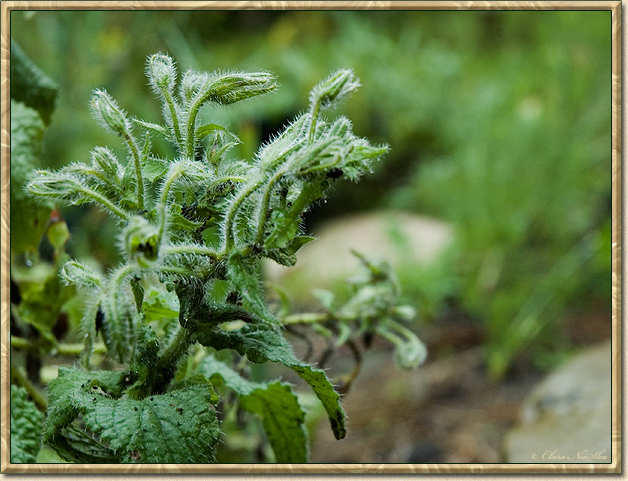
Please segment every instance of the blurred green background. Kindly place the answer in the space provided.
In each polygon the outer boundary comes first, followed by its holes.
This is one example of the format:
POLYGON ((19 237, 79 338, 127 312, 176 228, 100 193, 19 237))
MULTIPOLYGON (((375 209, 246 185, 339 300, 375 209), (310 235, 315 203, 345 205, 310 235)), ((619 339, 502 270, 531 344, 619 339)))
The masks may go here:
MULTIPOLYGON (((606 317, 610 327, 611 297, 611 11, 11 11, 11 35, 31 59, 59 85, 58 105, 44 139, 42 168, 58 168, 72 161, 86 161, 94 145, 108 145, 122 153, 122 147, 90 118, 88 103, 92 89, 105 88, 129 113, 149 121, 160 121, 160 105, 152 97, 142 70, 147 55, 160 51, 172 55, 182 70, 270 70, 279 77, 279 92, 232 108, 205 111, 204 116, 228 127, 242 139, 237 155, 251 157, 259 144, 306 107, 309 88, 336 68, 350 67, 360 76, 363 86, 339 111, 353 120, 355 134, 392 146, 384 161, 358 184, 338 184, 327 203, 314 210, 308 219, 308 228, 340 215, 376 209, 397 209, 443 220, 453 225, 455 244, 434 264, 424 270, 413 265, 398 272, 408 302, 415 304, 422 316, 417 326, 442 323, 453 306, 478 325, 486 351, 489 371, 496 378, 504 375, 515 358, 522 358, 537 368, 550 368, 570 352, 569 320, 576 316, 606 317)), ((96 210, 64 209, 73 236, 68 247, 74 257, 92 256, 107 267, 119 260, 112 240, 115 226, 96 210)), ((167 145, 157 144, 159 155, 173 156, 167 145)))

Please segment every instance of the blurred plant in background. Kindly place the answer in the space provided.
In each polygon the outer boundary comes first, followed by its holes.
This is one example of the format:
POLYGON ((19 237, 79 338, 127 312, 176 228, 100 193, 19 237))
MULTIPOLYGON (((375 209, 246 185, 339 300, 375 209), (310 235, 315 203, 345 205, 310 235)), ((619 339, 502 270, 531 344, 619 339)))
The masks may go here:
MULTIPOLYGON (((331 70, 344 66, 352 67, 365 85, 350 102, 338 110, 353 119, 355 131, 377 142, 387 141, 393 149, 372 177, 332 192, 329 204, 309 215, 308 229, 328 217, 374 208, 391 207, 437 217, 453 224, 456 244, 432 267, 408 266, 399 276, 408 302, 416 302, 420 313, 438 321, 452 304, 480 323, 492 375, 501 377, 519 354, 543 368, 554 365, 568 349, 563 322, 573 311, 602 311, 610 314, 611 82, 611 12, 545 11, 500 12, 352 11, 52 12, 12 12, 12 34, 39 66, 59 82, 59 108, 43 142, 42 167, 55 168, 82 157, 103 138, 83 109, 94 87, 103 86, 139 117, 158 119, 159 109, 143 98, 144 78, 128 66, 140 63, 147 54, 161 49, 178 58, 182 66, 198 69, 216 65, 247 70, 268 69, 276 73, 282 88, 267 100, 262 118, 254 102, 232 110, 219 111, 216 121, 228 126, 243 141, 235 154, 248 159, 256 146, 297 114, 308 88, 331 70)), ((94 254, 105 267, 120 261, 113 247, 93 239, 110 238, 114 225, 96 211, 82 218, 77 210, 66 219, 84 232, 69 239, 68 248, 74 258, 94 254)), ((162 156, 171 155, 166 144, 154 145, 162 156)))

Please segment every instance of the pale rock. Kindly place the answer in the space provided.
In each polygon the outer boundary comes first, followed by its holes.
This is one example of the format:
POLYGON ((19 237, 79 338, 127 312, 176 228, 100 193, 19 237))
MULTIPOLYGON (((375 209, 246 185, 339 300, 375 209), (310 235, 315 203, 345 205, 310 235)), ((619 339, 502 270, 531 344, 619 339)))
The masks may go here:
POLYGON ((609 341, 592 348, 589 348, 552 373, 536 387, 524 401, 521 412, 519 425, 509 432, 505 439, 506 458, 508 463, 543 463, 560 464, 581 463, 594 464, 611 462, 611 406, 612 398, 611 367, 612 355, 611 342, 609 341))

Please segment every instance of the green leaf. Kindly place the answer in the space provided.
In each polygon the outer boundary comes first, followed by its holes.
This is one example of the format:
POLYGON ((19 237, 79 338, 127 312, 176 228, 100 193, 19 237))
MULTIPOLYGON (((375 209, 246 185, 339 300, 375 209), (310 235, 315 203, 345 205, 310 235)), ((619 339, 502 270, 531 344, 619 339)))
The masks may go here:
POLYGON ((121 397, 121 389, 130 377, 128 372, 109 372, 105 371, 85 372, 75 369, 61 368, 58 378, 49 383, 50 402, 49 407, 49 416, 44 429, 44 438, 61 456, 70 461, 83 462, 91 457, 91 453, 82 451, 78 445, 69 443, 67 429, 76 418, 80 415, 85 426, 108 450, 113 462, 126 463, 215 463, 215 450, 220 434, 216 412, 211 403, 211 392, 206 386, 198 385, 138 400, 121 397))
POLYGON ((240 252, 235 252, 228 258, 227 271, 229 280, 233 283, 235 290, 241 294, 249 309, 255 312, 255 314, 268 322, 276 324, 278 322, 266 306, 265 297, 259 273, 259 259, 244 258, 240 252))
POLYGON ((254 383, 246 380, 228 366, 217 360, 211 355, 203 360, 198 370, 213 382, 219 377, 227 387, 235 391, 239 398, 241 407, 247 411, 262 416, 265 431, 272 446, 278 463, 307 463, 307 435, 304 424, 305 414, 300 405, 289 384, 275 382, 268 384, 254 383))
POLYGON ((195 135, 196 139, 199 140, 203 138, 213 132, 217 130, 226 131, 224 127, 220 125, 211 123, 213 124, 208 124, 201 126, 196 130, 195 135))
POLYGON ((315 237, 307 236, 296 236, 289 245, 283 248, 270 250, 267 255, 271 259, 282 265, 291 267, 296 264, 297 259, 295 254, 302 246, 316 239, 315 237))
POLYGON ((148 322, 165 319, 178 319, 179 313, 179 307, 177 298, 175 293, 166 291, 153 287, 146 293, 142 308, 145 322, 148 322))
POLYGON ((168 137, 168 132, 166 128, 160 125, 134 118, 131 119, 132 122, 148 131, 152 131, 165 137, 168 137))
POLYGON ((51 331, 56 323, 63 305, 73 293, 73 289, 63 287, 54 267, 44 263, 38 263, 31 267, 19 267, 19 265, 12 266, 12 278, 19 286, 21 297, 21 301, 17 308, 22 321, 34 327, 45 340, 44 348, 51 348, 56 345, 57 341, 51 331))
POLYGON ((48 125, 55 107, 55 102, 57 95, 57 85, 27 57, 23 51, 13 39, 11 39, 11 51, 10 74, 11 78, 10 93, 10 97, 38 111, 45 124, 48 125))
POLYGON ((168 170, 168 168, 165 161, 157 159, 150 159, 146 161, 143 167, 143 173, 144 177, 147 181, 152 182, 162 177, 168 170))
POLYGON ((41 448, 41 427, 43 423, 44 416, 37 408, 33 402, 29 400, 27 391, 23 388, 11 384, 10 410, 11 420, 10 430, 11 434, 10 441, 11 449, 10 453, 11 463, 35 463, 39 452, 41 448))
POLYGON ((340 404, 340 397, 323 371, 316 369, 296 358, 290 345, 281 334, 278 328, 272 325, 259 323, 260 324, 247 324, 237 330, 224 330, 217 326, 209 324, 197 326, 195 336, 199 343, 217 350, 226 349, 236 350, 240 355, 246 355, 251 362, 262 363, 269 361, 278 362, 293 370, 312 388, 327 412, 336 439, 342 439, 346 434, 345 414, 340 404))
POLYGON ((50 208, 39 203, 27 195, 24 189, 33 170, 38 166, 44 129, 44 125, 38 113, 34 110, 19 102, 11 101, 11 158, 11 182, 10 189, 11 221, 11 252, 17 254, 27 251, 36 251, 46 227, 50 212, 50 208))
POLYGON ((175 230, 192 230, 197 229, 203 225, 201 222, 195 222, 190 220, 186 218, 181 214, 182 210, 181 205, 177 204, 172 204, 170 208, 170 213, 168 217, 168 221, 171 228, 175 230))

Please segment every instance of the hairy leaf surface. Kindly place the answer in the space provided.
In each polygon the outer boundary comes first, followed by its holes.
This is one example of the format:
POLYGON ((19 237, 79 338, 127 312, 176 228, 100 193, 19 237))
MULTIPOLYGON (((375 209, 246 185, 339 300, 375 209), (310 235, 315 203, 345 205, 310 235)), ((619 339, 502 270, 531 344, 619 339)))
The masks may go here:
POLYGON ((86 429, 84 435, 94 434, 99 441, 107 446, 116 463, 215 463, 215 449, 220 433, 216 412, 210 401, 211 393, 207 387, 198 385, 138 400, 115 396, 121 394, 120 390, 130 376, 129 372, 85 372, 74 369, 61 369, 58 378, 49 384, 50 396, 49 416, 44 432, 45 440, 63 457, 72 461, 83 462, 92 454, 81 452, 75 442, 73 452, 56 449, 70 446, 66 429, 79 415, 86 429))

